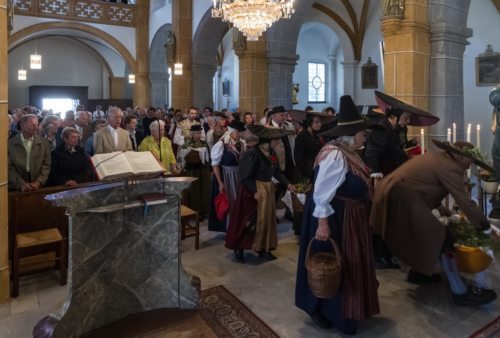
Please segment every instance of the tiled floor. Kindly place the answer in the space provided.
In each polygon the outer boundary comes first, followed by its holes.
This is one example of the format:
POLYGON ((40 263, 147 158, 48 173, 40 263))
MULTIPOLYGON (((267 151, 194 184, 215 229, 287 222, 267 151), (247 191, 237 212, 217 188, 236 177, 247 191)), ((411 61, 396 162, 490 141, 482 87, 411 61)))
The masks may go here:
MULTIPOLYGON (((301 337, 341 337, 334 329, 326 331, 316 328, 307 315, 294 306, 294 292, 297 254, 298 250, 297 240, 290 229, 291 224, 279 224, 280 242, 276 255, 280 258, 271 262, 266 262, 251 253, 247 253, 247 264, 242 265, 233 262, 232 253, 224 247, 224 235, 208 232, 205 223, 202 223, 201 247, 199 251, 194 250, 194 239, 190 238, 182 242, 182 262, 186 271, 202 278, 202 289, 222 284, 247 305, 281 336, 286 338, 301 337)), ((358 332, 358 337, 466 337, 495 318, 500 314, 498 303, 490 304, 481 308, 469 308, 457 307, 452 303, 446 282, 428 287, 419 287, 405 282, 403 273, 393 270, 379 270, 377 273, 380 284, 379 294, 382 314, 362 323, 358 332)), ((0 304, 0 338, 30 337, 33 326, 45 315, 59 308, 67 294, 67 287, 58 286, 56 272, 22 278, 20 296, 9 303, 0 304)), ((489 269, 492 285, 500 285, 500 268, 494 265, 489 269)))

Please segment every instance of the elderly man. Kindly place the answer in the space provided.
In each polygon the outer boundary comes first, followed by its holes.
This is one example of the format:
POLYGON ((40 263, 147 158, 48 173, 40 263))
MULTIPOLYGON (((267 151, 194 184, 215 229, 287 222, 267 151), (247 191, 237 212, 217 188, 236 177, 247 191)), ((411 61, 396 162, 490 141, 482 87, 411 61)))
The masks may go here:
POLYGON ((441 201, 450 194, 478 232, 491 233, 492 229, 486 217, 479 208, 471 201, 464 182, 464 174, 473 162, 487 170, 494 171, 487 165, 465 152, 475 146, 466 142, 458 142, 453 145, 433 140, 437 147, 446 150, 442 152, 435 152, 415 158, 406 162, 380 181, 375 191, 371 212, 371 222, 375 233, 380 234, 396 257, 412 267, 407 278, 424 282, 433 280, 426 280, 424 275, 431 275, 439 260, 449 282, 453 299, 457 305, 466 305, 470 306, 487 304, 496 298, 495 291, 466 285, 458 273, 454 255, 453 238, 444 225, 433 215, 432 209, 441 208, 441 201))
POLYGON ((45 185, 50 172, 51 157, 50 156, 50 146, 47 140, 37 134, 38 128, 38 119, 36 115, 28 114, 21 117, 20 124, 21 129, 20 133, 12 137, 8 142, 8 185, 10 190, 19 190, 25 192, 37 190, 41 186, 45 185))
POLYGON ((94 154, 115 152, 116 151, 132 151, 133 149, 129 134, 129 133, 120 127, 121 122, 124 114, 120 108, 114 107, 108 112, 108 125, 94 133, 94 154))
POLYGON ((90 124, 89 126, 90 119, 89 114, 85 111, 78 111, 75 115, 75 122, 73 126, 70 127, 72 127, 78 131, 79 135, 79 139, 78 146, 83 147, 84 142, 92 133, 92 128, 90 124))

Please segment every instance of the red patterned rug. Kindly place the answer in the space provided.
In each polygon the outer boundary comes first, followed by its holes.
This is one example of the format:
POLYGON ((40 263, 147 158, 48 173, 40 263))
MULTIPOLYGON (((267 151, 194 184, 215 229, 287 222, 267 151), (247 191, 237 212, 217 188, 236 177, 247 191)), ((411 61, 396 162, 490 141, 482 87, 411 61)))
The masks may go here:
POLYGON ((500 337, 500 317, 499 315, 496 319, 487 325, 470 336, 469 338, 496 338, 500 337))
POLYGON ((208 325, 218 337, 244 338, 259 337, 280 338, 277 334, 223 286, 218 286, 201 291, 200 300, 201 316, 208 325))

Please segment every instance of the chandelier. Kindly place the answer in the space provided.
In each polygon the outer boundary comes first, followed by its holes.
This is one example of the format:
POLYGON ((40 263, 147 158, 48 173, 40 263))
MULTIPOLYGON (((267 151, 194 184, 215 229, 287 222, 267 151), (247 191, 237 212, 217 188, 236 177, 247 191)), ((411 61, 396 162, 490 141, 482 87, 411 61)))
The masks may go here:
POLYGON ((275 22, 283 18, 290 18, 294 11, 293 4, 293 0, 213 0, 212 18, 220 18, 224 21, 230 22, 247 37, 248 41, 257 41, 260 36, 275 22))

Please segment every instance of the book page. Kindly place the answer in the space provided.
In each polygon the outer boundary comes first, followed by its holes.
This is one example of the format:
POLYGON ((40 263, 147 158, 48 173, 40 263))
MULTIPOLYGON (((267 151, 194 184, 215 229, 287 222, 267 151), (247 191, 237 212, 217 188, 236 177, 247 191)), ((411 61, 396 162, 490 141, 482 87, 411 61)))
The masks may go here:
POLYGON ((133 173, 133 169, 129 164, 124 152, 113 152, 112 153, 98 154, 94 155, 91 159, 97 174, 101 180, 123 176, 132 175, 133 173))
POLYGON ((131 168, 134 174, 162 173, 166 171, 165 169, 158 161, 151 152, 147 151, 141 152, 137 152, 129 151, 124 153, 126 158, 127 158, 131 168))

